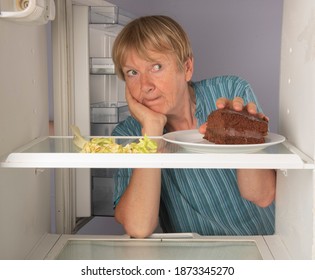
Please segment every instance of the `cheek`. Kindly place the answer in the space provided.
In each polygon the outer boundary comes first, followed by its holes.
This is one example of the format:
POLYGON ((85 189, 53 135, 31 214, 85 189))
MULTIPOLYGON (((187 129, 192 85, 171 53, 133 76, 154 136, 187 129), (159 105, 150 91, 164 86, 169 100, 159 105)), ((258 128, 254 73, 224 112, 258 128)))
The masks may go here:
POLYGON ((141 101, 142 99, 140 87, 136 82, 126 82, 126 86, 128 89, 132 97, 138 101, 141 101))

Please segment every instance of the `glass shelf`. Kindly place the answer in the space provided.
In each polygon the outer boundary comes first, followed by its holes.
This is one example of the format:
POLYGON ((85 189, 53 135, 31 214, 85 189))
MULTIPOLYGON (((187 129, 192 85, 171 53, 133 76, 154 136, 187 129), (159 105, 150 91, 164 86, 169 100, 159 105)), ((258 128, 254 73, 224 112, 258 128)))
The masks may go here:
POLYGON ((228 260, 232 259, 237 260, 261 260, 262 257, 254 241, 208 241, 202 240, 190 242, 186 240, 182 241, 170 240, 172 241, 148 240, 133 240, 123 241, 113 240, 109 241, 101 240, 69 240, 56 259, 63 260, 89 259, 102 260, 117 260, 130 259, 134 260, 151 259, 157 259, 161 260, 172 259, 184 259, 221 260, 225 259, 228 260))
POLYGON ((123 10, 116 6, 90 6, 89 9, 89 23, 92 24, 117 24, 124 25, 128 23, 131 17, 129 13, 123 10))
POLYGON ((89 24, 89 27, 102 32, 106 35, 114 37, 116 37, 121 30, 122 30, 124 26, 123 25, 115 24, 89 24))
MULTIPOLYGON (((44 252, 44 250, 40 250, 40 256, 36 253, 33 257, 45 259, 54 259, 73 260, 84 259, 88 260, 107 259, 113 260, 142 259, 185 259, 196 260, 200 259, 231 260, 246 260, 274 259, 263 236, 203 236, 193 233, 175 233, 163 234, 154 234, 145 239, 135 239, 125 235, 108 236, 70 235, 62 235, 54 238, 55 242, 53 246, 44 252)), ((47 240, 43 240, 42 243, 47 243, 47 240)), ((54 237, 48 236, 48 240, 54 237)))
MULTIPOLYGON (((314 162, 287 142, 272 146, 258 152, 249 154, 229 153, 196 153, 190 152, 182 148, 178 145, 167 142, 161 137, 150 137, 158 142, 158 152, 153 154, 103 154, 81 153, 77 150, 73 143, 73 137, 45 137, 41 139, 36 139, 29 144, 10 154, 1 160, 1 167, 32 168, 242 168, 283 169, 314 169, 314 162)), ((117 143, 124 145, 133 141, 137 141, 140 137, 114 137, 117 143)))
POLYGON ((115 69, 114 64, 112 58, 108 57, 101 58, 99 57, 94 57, 90 58, 90 74, 95 75, 114 75, 115 73, 115 69))
POLYGON ((90 105, 91 114, 90 119, 91 117, 91 123, 97 123, 116 124, 124 120, 130 115, 127 103, 113 102, 101 102, 99 103, 94 103, 90 105))
POLYGON ((95 29, 101 30, 107 35, 112 36, 116 36, 122 29, 131 19, 132 15, 116 6, 91 6, 89 13, 89 27, 95 29))

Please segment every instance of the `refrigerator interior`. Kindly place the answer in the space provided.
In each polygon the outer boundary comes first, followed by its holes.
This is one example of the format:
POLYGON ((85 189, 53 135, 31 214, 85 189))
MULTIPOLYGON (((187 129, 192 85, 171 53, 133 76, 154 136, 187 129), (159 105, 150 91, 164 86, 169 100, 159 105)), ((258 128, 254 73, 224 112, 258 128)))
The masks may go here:
MULTIPOLYGON (((115 126, 129 115, 129 111, 125 100, 124 91, 124 82, 119 79, 115 74, 113 62, 111 58, 111 49, 115 38, 124 25, 131 19, 131 15, 115 6, 103 1, 102 6, 92 6, 82 5, 75 1, 72 10, 73 17, 74 51, 74 92, 74 109, 75 113, 74 122, 80 129, 83 135, 103 136, 110 135, 115 126)), ((84 169, 75 171, 76 183, 76 205, 80 205, 76 209, 76 216, 84 221, 89 220, 91 216, 105 217, 104 221, 114 223, 112 201, 113 190, 114 186, 113 177, 115 169, 84 169)), ((121 233, 121 229, 119 231, 115 233, 121 233)))
MULTIPOLYGON (((108 58, 109 54, 104 52, 104 47, 98 50, 88 45, 89 39, 98 29, 89 30, 89 7, 77 5, 72 11, 72 1, 56 1, 56 17, 53 30, 54 45, 53 52, 59 59, 54 65, 54 86, 56 102, 55 114, 56 130, 62 137, 48 138, 48 80, 49 74, 47 64, 47 26, 28 26, 0 20, 0 31, 8 40, 0 45, 1 62, 1 99, 0 122, 3 133, 0 137, 1 174, 0 179, 0 209, 1 229, 0 258, 8 259, 107 258, 103 255, 98 255, 100 247, 120 258, 123 252, 129 252, 128 246, 138 253, 137 258, 168 258, 173 251, 180 252, 186 243, 186 251, 197 250, 196 259, 202 244, 219 246, 218 255, 212 256, 233 259, 247 255, 257 259, 315 259, 315 211, 314 148, 315 138, 314 61, 314 15, 315 5, 312 0, 284 0, 281 56, 279 133, 286 137, 286 141, 275 148, 252 154, 243 154, 240 160, 233 154, 214 155, 210 162, 204 155, 178 152, 176 146, 173 151, 155 155, 150 160, 152 167, 158 167, 162 164, 184 168, 190 166, 214 168, 218 166, 248 168, 277 168, 276 222, 276 233, 272 236, 238 237, 204 237, 193 234, 173 235, 156 235, 151 238, 135 241, 124 235, 99 236, 63 234, 72 231, 75 225, 74 217, 91 216, 91 207, 75 208, 81 201, 74 198, 72 184, 91 184, 90 168, 144 167, 145 155, 134 156, 128 161, 120 155, 98 157, 75 153, 64 148, 71 147, 71 141, 69 125, 76 122, 84 135, 90 135, 91 108, 85 104, 98 104, 113 98, 97 94, 90 98, 89 89, 109 87, 109 92, 121 92, 115 76, 107 73, 111 71, 110 63, 98 74, 99 68, 92 58, 108 58), (51 170, 55 170, 56 194, 57 200, 56 207, 57 233, 50 233, 50 188, 51 170), (78 46, 66 60, 65 45, 61 44, 65 30, 81 35, 73 37, 73 44, 78 46), (66 7, 73 17, 67 28, 64 24, 66 7), (46 143, 62 141, 61 150, 50 150, 51 146, 46 143), (70 83, 65 78, 65 73, 73 74, 74 80, 70 83), (236 246, 233 256, 225 254, 224 247, 229 251, 236 246), (21 61, 30 68, 15 67, 21 61), (14 64, 11 59, 6 53, 14 53, 14 64), (57 103, 70 105, 65 110, 57 103), (74 66, 67 69, 66 62, 74 66), (25 43, 16 45, 22 38, 25 43), (92 80, 97 81, 90 87, 92 80)), ((91 197, 91 191, 84 187, 80 195, 91 197)), ((123 96, 115 94, 115 105, 124 101, 123 96)), ((103 38, 98 46, 111 43, 103 38)), ((136 258, 134 253, 129 258, 136 258)), ((171 256, 177 257, 179 253, 171 256)))

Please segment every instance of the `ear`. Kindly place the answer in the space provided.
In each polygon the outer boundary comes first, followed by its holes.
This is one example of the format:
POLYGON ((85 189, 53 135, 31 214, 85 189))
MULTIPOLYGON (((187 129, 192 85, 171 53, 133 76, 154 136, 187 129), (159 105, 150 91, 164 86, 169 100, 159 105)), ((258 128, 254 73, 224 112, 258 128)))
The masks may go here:
POLYGON ((193 74, 194 62, 193 58, 188 58, 186 62, 185 63, 185 78, 187 82, 191 80, 193 74))

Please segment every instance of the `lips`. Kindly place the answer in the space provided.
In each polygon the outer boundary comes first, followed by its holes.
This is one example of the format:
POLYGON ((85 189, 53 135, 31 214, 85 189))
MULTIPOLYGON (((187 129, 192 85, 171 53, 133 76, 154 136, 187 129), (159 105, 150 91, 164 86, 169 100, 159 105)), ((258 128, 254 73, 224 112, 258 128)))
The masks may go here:
POLYGON ((157 98, 149 99, 144 99, 142 103, 146 106, 150 107, 156 105, 161 102, 161 97, 155 97, 157 98))

